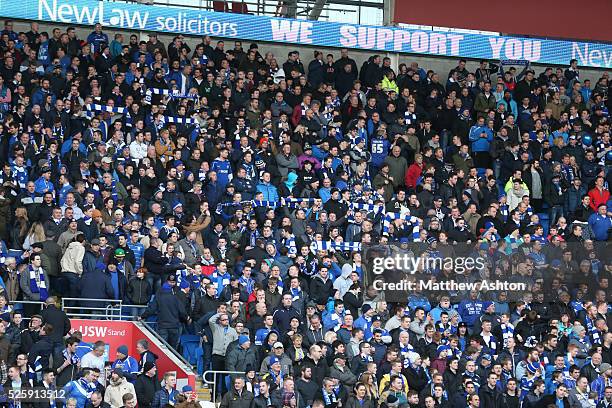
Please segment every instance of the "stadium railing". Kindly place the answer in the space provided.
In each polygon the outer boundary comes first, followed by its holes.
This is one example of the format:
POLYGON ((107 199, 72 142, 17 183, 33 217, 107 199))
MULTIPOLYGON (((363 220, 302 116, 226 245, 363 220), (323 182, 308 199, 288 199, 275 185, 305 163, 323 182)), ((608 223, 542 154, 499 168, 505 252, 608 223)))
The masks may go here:
MULTIPOLYGON (((215 404, 220 401, 217 401, 217 387, 220 385, 221 381, 228 381, 230 375, 244 375, 244 372, 235 371, 215 370, 208 370, 203 373, 202 378, 203 383, 207 385, 211 390, 211 401, 215 404), (210 378, 212 375, 212 379, 210 378), (221 378, 218 377, 221 376, 221 378)), ((231 384, 226 383, 226 389, 230 389, 231 384)))

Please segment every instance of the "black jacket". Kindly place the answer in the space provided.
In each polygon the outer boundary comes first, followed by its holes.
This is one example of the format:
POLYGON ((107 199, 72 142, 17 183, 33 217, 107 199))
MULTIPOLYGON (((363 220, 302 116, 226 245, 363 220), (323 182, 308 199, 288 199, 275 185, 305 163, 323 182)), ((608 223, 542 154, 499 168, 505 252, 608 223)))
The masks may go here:
POLYGON ((39 359, 39 362, 43 370, 50 368, 50 357, 53 353, 53 346, 51 340, 48 336, 41 336, 40 340, 34 344, 29 352, 28 357, 28 364, 33 368, 37 359, 39 359))
POLYGON ((161 389, 160 383, 156 377, 150 377, 145 374, 139 374, 134 385, 139 408, 150 408, 152 403, 154 394, 161 389))
POLYGON ((482 408, 496 408, 496 403, 499 396, 499 393, 496 388, 492 389, 486 384, 479 388, 480 406, 482 408))
POLYGON ((71 328, 71 324, 65 312, 59 309, 55 305, 50 305, 45 308, 41 313, 44 323, 49 323, 53 326, 53 330, 51 334, 49 334, 49 338, 54 341, 61 341, 64 336, 69 333, 71 328))
POLYGON ((187 315, 183 305, 172 291, 163 288, 157 292, 154 300, 140 317, 144 318, 154 315, 157 315, 157 319, 158 327, 162 329, 178 329, 182 323, 186 320, 187 315))
POLYGON ((129 281, 127 291, 127 299, 131 304, 138 305, 146 305, 150 299, 152 294, 152 289, 150 283, 145 279, 139 279, 135 277, 129 281))
MULTIPOLYGON (((95 271, 83 274, 79 282, 79 289, 80 297, 92 299, 113 299, 114 295, 114 291, 109 276, 105 271, 99 270, 93 270, 95 271)), ((85 307, 100 307, 100 302, 94 302, 80 301, 80 306, 85 307)))

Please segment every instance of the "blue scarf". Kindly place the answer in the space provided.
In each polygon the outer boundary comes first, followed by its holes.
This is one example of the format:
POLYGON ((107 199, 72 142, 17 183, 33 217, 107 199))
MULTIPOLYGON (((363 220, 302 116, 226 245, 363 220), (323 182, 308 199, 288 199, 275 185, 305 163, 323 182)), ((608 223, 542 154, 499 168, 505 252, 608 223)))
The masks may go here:
POLYGON ((41 268, 37 271, 35 271, 31 264, 29 267, 30 285, 30 289, 33 294, 38 293, 40 296, 40 301, 45 301, 49 297, 48 292, 46 287, 46 283, 43 269, 41 268), (36 275, 38 272, 38 280, 36 275))
POLYGON ((322 394, 326 408, 328 406, 336 403, 336 396, 334 392, 333 392, 330 394, 327 393, 325 389, 326 388, 322 388, 322 394))

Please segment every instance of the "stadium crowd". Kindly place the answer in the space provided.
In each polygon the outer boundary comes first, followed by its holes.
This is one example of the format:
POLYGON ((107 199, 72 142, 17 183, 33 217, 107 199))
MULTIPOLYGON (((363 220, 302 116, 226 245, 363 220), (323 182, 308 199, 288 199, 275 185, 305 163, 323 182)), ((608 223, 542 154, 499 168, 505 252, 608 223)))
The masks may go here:
MULTIPOLYGON (((86 39, 79 39, 73 26, 41 33, 35 21, 28 32, 14 32, 12 21, 5 21, 0 36, 0 242, 4 263, 0 276, 0 375, 4 393, 30 387, 63 389, 69 398, 31 406, 162 408, 196 403, 190 389, 176 390, 172 373, 157 377, 154 358, 141 342, 137 351, 121 347, 110 378, 104 380, 104 338, 88 348, 56 306, 59 297, 87 299, 73 303, 86 310, 121 301, 127 315, 154 322, 158 334, 177 350, 183 333, 201 335, 202 368, 232 372, 215 386, 222 408, 435 408, 612 408, 611 260, 608 245, 610 230, 610 83, 608 71, 594 81, 583 79, 575 59, 565 68, 546 68, 537 73, 525 61, 481 61, 478 65, 461 60, 449 73, 429 70, 414 62, 393 67, 390 59, 374 55, 359 68, 346 48, 328 56, 316 50, 306 67, 298 50, 289 52, 286 60, 237 40, 231 48, 206 36, 191 46, 181 34, 165 45, 151 32, 146 42, 117 32, 111 39, 98 24, 86 39), (476 282, 494 278, 527 284, 525 292, 441 291, 406 293, 401 301, 375 289, 365 247, 376 246, 421 257, 483 256, 486 264, 459 274, 447 266, 422 269, 415 275, 426 280, 476 282)), ((29 404, 9 399, 1 403, 21 408, 29 404)))

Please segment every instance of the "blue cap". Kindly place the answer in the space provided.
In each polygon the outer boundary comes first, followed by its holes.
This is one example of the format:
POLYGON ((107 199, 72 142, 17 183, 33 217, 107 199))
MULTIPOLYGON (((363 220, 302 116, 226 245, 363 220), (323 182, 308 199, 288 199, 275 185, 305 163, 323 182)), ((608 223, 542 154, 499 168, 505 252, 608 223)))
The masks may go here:
POLYGON ((365 141, 364 140, 364 139, 360 137, 359 137, 355 139, 355 145, 357 145, 365 141))
POLYGON ((128 347, 126 345, 122 345, 117 348, 117 352, 127 356, 128 354, 128 347))
POLYGON ((179 207, 182 207, 182 203, 178 202, 174 204, 173 209, 174 210, 179 207))
POLYGON ((491 355, 489 354, 484 354, 481 359, 484 360, 486 360, 491 361, 492 359, 491 355))
POLYGON ((182 279, 179 286, 181 290, 182 289, 186 289, 190 287, 190 283, 189 283, 188 279, 182 279))
POLYGON ((238 342, 241 346, 247 342, 251 341, 250 340, 248 336, 244 335, 240 335, 238 339, 238 342))
POLYGON ((280 361, 278 357, 274 356, 272 356, 269 361, 269 365, 272 366, 273 364, 280 363, 280 361))
POLYGON ((193 392, 193 388, 191 386, 187 385, 183 387, 182 390, 183 393, 192 392, 193 392))
POLYGON ((551 267, 560 267, 561 265, 562 264, 560 260, 556 259, 553 259, 551 263, 551 267))
POLYGON ((175 167, 175 168, 179 166, 180 165, 184 165, 184 163, 180 160, 175 160, 173 163, 173 167, 175 167))

